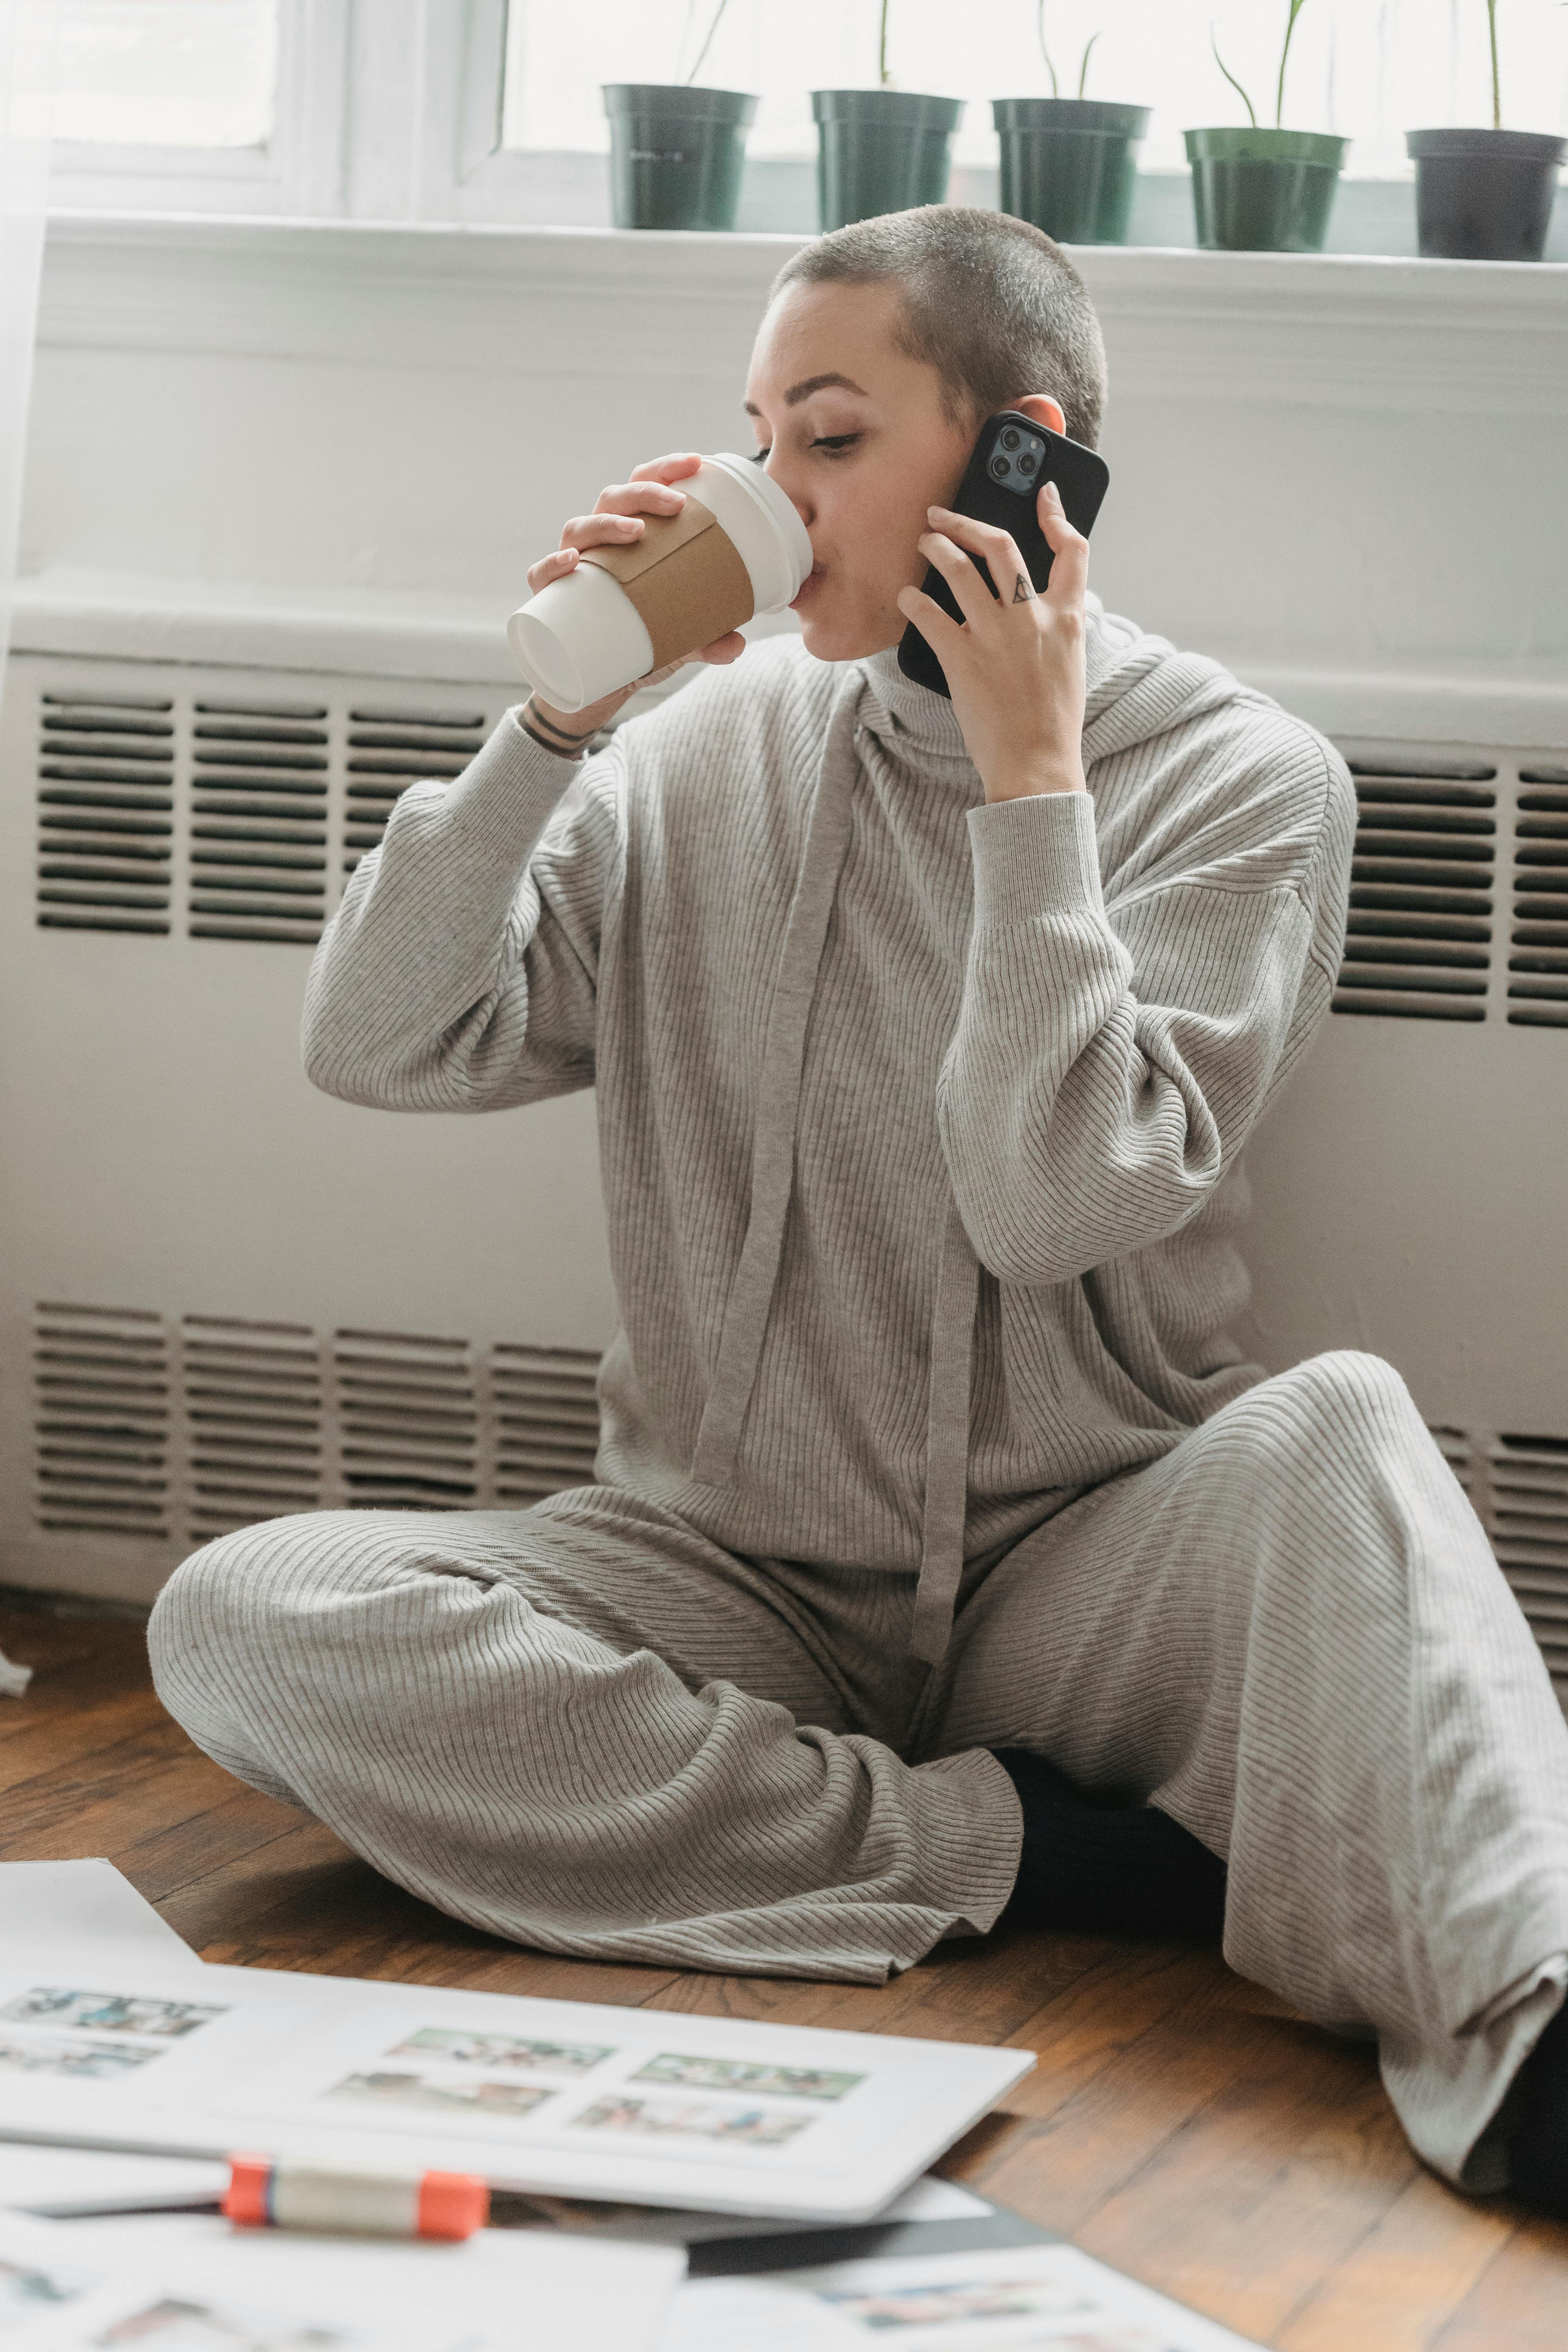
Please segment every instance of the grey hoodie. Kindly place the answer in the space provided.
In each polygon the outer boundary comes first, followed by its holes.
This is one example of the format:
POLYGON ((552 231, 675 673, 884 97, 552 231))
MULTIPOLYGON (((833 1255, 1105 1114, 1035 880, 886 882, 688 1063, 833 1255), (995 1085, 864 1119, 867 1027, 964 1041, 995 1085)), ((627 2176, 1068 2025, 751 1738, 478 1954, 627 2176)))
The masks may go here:
POLYGON ((1242 1146, 1328 1007, 1342 942, 1355 801, 1343 764, 1312 730, 1223 671, 1092 609, 1083 792, 987 805, 950 704, 901 677, 893 654, 825 667, 792 638, 753 646, 731 670, 708 671, 581 768, 542 751, 509 715, 459 779, 411 786, 356 873, 311 967, 303 1034, 312 1081, 348 1100, 404 1110, 489 1110, 595 1086, 619 1326, 602 1365, 600 1480, 655 1500, 741 1554, 921 1574, 913 1654, 940 1657, 964 1566, 998 1554, 1093 1484, 1157 1456, 1258 1378, 1226 1333, 1247 1290, 1232 1234, 1247 1207, 1242 1146))

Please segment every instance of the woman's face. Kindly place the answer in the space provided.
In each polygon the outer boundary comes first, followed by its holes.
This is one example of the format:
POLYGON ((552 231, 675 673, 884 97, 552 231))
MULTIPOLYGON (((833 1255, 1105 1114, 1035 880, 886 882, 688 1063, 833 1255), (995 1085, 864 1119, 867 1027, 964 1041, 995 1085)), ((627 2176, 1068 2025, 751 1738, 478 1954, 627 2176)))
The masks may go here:
POLYGON ((814 571, 794 603, 808 652, 828 662, 859 657, 898 644, 906 625, 896 602, 900 588, 921 582, 927 566, 915 543, 928 526, 927 507, 950 504, 964 470, 979 425, 956 423, 943 411, 941 380, 933 368, 900 352, 893 337, 903 296, 896 283, 792 285, 765 315, 752 354, 746 400, 769 474, 789 496, 807 526, 815 558, 814 571))

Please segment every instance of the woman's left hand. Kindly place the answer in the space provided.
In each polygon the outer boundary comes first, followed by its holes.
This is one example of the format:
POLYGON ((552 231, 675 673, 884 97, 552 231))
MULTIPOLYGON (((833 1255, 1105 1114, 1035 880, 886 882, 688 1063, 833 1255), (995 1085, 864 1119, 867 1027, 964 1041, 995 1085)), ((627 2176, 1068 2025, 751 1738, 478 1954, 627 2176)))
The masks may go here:
POLYGON ((918 587, 900 591, 898 607, 921 631, 941 662, 957 717, 989 802, 1085 788, 1081 747, 1086 696, 1084 599, 1088 572, 1088 541, 1068 522, 1055 485, 1047 482, 1038 493, 1037 515, 1054 558, 1047 589, 1037 593, 1011 534, 944 509, 927 509, 931 527, 919 541, 919 551, 946 579, 965 618, 961 626, 918 587), (994 597, 970 557, 983 555, 1000 595, 994 597))

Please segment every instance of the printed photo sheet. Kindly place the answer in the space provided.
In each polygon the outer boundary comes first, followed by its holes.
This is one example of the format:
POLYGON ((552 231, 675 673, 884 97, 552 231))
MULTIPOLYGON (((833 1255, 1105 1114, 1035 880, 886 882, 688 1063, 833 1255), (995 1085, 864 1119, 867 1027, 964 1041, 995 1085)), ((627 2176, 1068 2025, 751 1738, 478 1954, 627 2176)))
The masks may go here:
POLYGON ((90 1942, 115 1947, 123 1955, 163 1969, 182 1968, 199 1972, 203 1965, 199 1958, 107 1858, 0 1864, 0 1958, 19 1958, 25 1950, 45 1950, 90 1942))
POLYGON ((222 2221, 178 2219, 59 2223, 0 2212, 0 2352, 517 2352, 520 2315, 525 2314, 529 2352, 647 2352, 684 2268, 679 2250, 578 2243, 542 2236, 487 2232, 461 2246, 413 2245, 233 2230, 222 2221))
POLYGON ((195 1978, 103 1970, 91 1946, 49 1958, 0 1959, 0 2136, 204 2157, 246 2147, 321 2159, 477 2170, 502 2188, 810 2220, 863 2220, 877 2214, 1034 2063, 1032 2053, 424 1988, 208 1966, 195 1978))
POLYGON ((658 2340, 659 2352, 1258 2352, 1258 2347, 1125 2277, 1066 2244, 1034 2248, 841 2263, 817 2270, 687 2283, 675 2300, 658 2340))

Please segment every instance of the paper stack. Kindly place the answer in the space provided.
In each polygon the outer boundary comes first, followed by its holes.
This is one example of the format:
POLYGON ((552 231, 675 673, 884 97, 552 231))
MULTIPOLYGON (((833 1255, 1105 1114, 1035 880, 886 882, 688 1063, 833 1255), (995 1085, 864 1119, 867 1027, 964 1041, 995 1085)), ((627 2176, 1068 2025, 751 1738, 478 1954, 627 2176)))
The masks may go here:
POLYGON ((855 2344, 891 2331, 905 2352, 1055 2345, 1064 2352, 1217 2352, 1242 2343, 965 2191, 920 2176, 1034 2063, 1033 2053, 476 1992, 204 1965, 106 1863, 0 1864, 0 2336, 18 2335, 18 2352, 79 2352, 136 2341, 172 2352, 487 2352, 526 2323, 531 2352, 711 2352, 855 2344), (215 2201, 239 2150, 359 2171, 480 2173, 493 2187, 500 2226, 456 2247, 233 2230, 220 2219, 142 2210, 215 2201))

